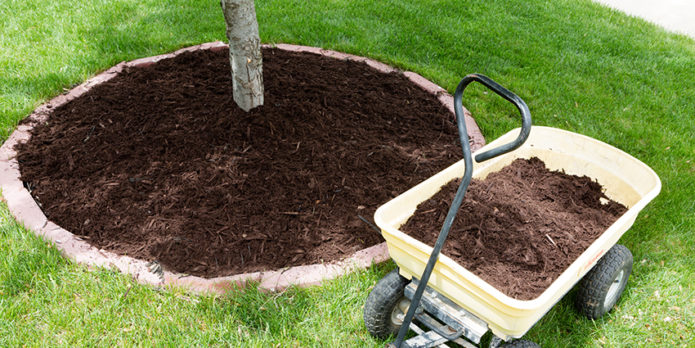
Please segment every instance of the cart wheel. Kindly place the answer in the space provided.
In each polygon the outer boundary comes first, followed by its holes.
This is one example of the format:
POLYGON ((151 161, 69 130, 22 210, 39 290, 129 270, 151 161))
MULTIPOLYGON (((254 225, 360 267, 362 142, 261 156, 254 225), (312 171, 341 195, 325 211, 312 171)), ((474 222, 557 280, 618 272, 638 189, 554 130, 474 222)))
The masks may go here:
POLYGON ((580 312, 590 319, 598 319, 612 309, 622 294, 626 286, 633 264, 633 257, 628 248, 623 245, 615 244, 582 279, 576 297, 576 306, 580 312))
POLYGON ((516 340, 509 342, 507 342, 500 346, 502 348, 540 348, 540 346, 536 343, 531 341, 520 339, 521 340, 516 340))
POLYGON ((379 280, 367 298, 364 308, 364 321, 367 329, 371 335, 380 339, 385 339, 397 333, 403 321, 410 302, 404 295, 404 289, 409 281, 398 274, 398 269, 395 269, 379 280))

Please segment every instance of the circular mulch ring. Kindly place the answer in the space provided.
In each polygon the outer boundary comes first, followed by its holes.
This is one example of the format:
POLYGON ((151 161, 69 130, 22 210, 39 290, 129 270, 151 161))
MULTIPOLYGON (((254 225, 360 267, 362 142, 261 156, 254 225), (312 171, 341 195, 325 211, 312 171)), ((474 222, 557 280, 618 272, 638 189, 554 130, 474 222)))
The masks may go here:
MULTIPOLYGON (((459 159, 451 96, 415 73, 403 73, 375 61, 331 51, 291 45, 263 46, 266 104, 246 114, 233 104, 226 44, 214 43, 187 48, 170 54, 120 64, 35 110, 3 146, 0 155, 3 194, 13 214, 31 229, 49 239, 74 260, 100 265, 113 265, 146 283, 185 285, 195 289, 225 290, 233 283, 255 280, 264 288, 279 289, 291 284, 314 284, 350 270, 389 258, 379 235, 360 219, 370 219, 378 206, 459 159)), ((471 117, 467 118, 474 148, 480 147, 484 141, 471 117)))

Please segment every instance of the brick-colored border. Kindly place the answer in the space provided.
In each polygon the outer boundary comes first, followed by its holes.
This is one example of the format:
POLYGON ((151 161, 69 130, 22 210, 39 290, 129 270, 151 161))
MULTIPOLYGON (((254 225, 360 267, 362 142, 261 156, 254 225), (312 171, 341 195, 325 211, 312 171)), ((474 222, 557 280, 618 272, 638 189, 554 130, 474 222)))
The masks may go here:
MULTIPOLYGON (((214 50, 226 49, 227 45, 222 42, 213 42, 185 48, 168 54, 138 59, 128 62, 123 62, 91 78, 80 85, 40 106, 28 117, 29 122, 17 127, 0 149, 0 189, 12 215, 27 228, 48 241, 53 242, 63 255, 77 262, 99 267, 113 267, 131 276, 139 282, 159 286, 181 286, 197 292, 223 293, 237 286, 242 286, 249 281, 258 282, 260 287, 272 291, 280 291, 291 285, 304 286, 320 284, 324 280, 334 278, 356 269, 365 268, 374 263, 381 263, 389 258, 385 242, 357 252, 345 260, 338 262, 292 267, 280 270, 249 273, 209 279, 164 271, 156 264, 103 250, 92 246, 77 236, 48 220, 21 181, 19 168, 14 147, 17 143, 27 141, 33 126, 46 121, 50 110, 82 95, 94 86, 110 79, 127 67, 148 66, 160 60, 170 58, 184 52, 209 49, 214 50)), ((289 51, 314 53, 334 58, 363 62, 382 72, 397 72, 398 70, 385 64, 363 57, 312 47, 283 44, 277 44, 277 48, 289 51)), ((433 94, 453 113, 453 98, 445 90, 413 72, 403 72, 411 81, 433 94)), ((483 147, 485 141, 476 123, 466 109, 466 121, 473 150, 483 147)))

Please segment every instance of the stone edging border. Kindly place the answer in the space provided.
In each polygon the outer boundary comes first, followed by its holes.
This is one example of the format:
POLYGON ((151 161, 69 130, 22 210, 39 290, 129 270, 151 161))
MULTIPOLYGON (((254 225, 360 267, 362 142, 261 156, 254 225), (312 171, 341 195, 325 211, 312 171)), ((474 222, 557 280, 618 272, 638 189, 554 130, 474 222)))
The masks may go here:
MULTIPOLYGON (((54 243, 65 257, 92 267, 111 267, 130 275, 140 283, 158 286, 180 286, 201 293, 223 293, 237 286, 243 286, 249 281, 259 283, 259 288, 272 291, 280 291, 292 285, 305 286, 320 284, 323 280, 332 279, 356 269, 369 267, 373 263, 379 263, 389 259, 386 243, 382 243, 359 251, 339 262, 291 267, 279 270, 249 273, 209 279, 164 271, 158 264, 98 249, 77 236, 48 220, 23 184, 14 148, 17 143, 29 140, 32 126, 46 121, 51 109, 66 103, 84 94, 91 88, 114 77, 126 67, 139 67, 152 65, 160 60, 173 57, 184 52, 208 49, 214 51, 227 49, 227 44, 218 41, 184 48, 172 53, 122 62, 36 108, 28 118, 29 122, 18 126, 0 148, 0 189, 13 217, 38 236, 54 243)), ((319 48, 286 44, 264 45, 273 46, 286 51, 314 53, 334 58, 362 62, 380 71, 388 73, 399 70, 371 59, 319 48)), ((453 97, 440 87, 414 72, 403 72, 411 81, 436 96, 454 114, 453 97)), ((472 150, 482 147, 485 141, 478 127, 469 112, 465 109, 466 119, 472 150)))

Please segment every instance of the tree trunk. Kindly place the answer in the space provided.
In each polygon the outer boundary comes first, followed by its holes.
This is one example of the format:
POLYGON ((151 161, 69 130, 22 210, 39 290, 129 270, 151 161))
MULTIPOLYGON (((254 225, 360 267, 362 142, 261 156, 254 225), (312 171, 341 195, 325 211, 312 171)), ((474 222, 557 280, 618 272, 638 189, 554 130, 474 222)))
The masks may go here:
POLYGON ((254 0, 220 0, 226 23, 226 34, 229 40, 230 63, 232 72, 233 88, 233 98, 240 108, 247 111, 257 106, 263 105, 264 97, 264 92, 262 76, 262 59, 260 47, 260 41, 254 4, 254 0))

